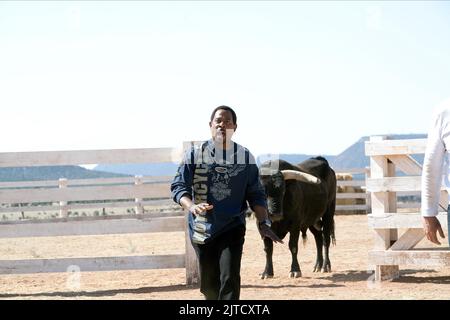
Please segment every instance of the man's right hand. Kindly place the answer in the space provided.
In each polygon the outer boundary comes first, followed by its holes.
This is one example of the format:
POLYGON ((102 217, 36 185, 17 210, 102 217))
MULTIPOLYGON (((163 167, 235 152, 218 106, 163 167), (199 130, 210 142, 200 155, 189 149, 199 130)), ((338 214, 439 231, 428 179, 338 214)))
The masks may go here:
POLYGON ((433 216, 431 217, 423 217, 423 228, 426 236, 428 240, 434 243, 439 245, 441 244, 438 239, 437 236, 438 231, 441 238, 445 238, 445 236, 440 223, 437 217, 433 216))
POLYGON ((189 211, 195 215, 199 215, 213 208, 213 205, 211 205, 207 203, 201 203, 197 204, 193 204, 189 207, 189 211))

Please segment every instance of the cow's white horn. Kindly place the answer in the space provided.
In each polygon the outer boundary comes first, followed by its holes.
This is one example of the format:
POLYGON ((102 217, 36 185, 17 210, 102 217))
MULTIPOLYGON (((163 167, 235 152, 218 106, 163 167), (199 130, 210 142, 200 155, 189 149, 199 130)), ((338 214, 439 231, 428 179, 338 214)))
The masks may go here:
POLYGON ((298 171, 292 170, 281 170, 281 174, 282 173, 285 180, 289 180, 292 179, 309 183, 314 184, 318 184, 322 181, 320 179, 310 174, 298 171))

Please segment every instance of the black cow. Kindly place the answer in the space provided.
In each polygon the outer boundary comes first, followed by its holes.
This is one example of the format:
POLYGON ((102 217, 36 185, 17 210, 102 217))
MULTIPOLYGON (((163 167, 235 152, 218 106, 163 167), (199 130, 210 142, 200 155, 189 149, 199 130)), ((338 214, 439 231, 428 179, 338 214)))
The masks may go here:
MULTIPOLYGON (((299 235, 301 230, 304 241, 308 228, 313 234, 316 242, 317 256, 314 272, 331 272, 331 264, 329 258, 329 248, 331 240, 335 243, 334 226, 334 218, 336 199, 336 176, 325 158, 321 157, 307 159, 296 166, 282 160, 268 161, 262 164, 260 170, 260 177, 266 191, 269 215, 272 222, 272 230, 282 239, 290 232, 289 245, 292 257, 290 277, 301 277, 301 270, 297 259, 299 235), (321 251, 324 247, 324 255, 321 251)), ((265 269, 261 276, 262 279, 274 276, 272 260, 273 246, 272 239, 264 238, 264 249, 266 253, 266 264, 265 269)))

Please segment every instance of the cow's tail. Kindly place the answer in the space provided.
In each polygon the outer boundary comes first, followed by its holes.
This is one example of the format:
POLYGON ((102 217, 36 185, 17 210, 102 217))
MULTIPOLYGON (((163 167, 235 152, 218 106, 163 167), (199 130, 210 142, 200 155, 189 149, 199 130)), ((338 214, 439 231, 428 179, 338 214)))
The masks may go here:
POLYGON ((328 240, 329 242, 331 239, 331 243, 336 246, 335 229, 335 222, 334 218, 335 204, 335 199, 331 204, 330 208, 329 208, 327 213, 323 218, 323 228, 324 226, 323 233, 325 242, 326 244, 327 239, 325 238, 329 237, 328 240))
POLYGON ((307 229, 303 229, 302 231, 301 229, 302 237, 302 242, 303 246, 306 246, 307 242, 307 229))
POLYGON ((331 183, 332 187, 331 188, 333 197, 329 205, 328 212, 327 216, 329 221, 328 221, 331 240, 332 245, 336 245, 335 230, 335 222, 334 218, 336 209, 336 188, 337 190, 336 177, 335 172, 331 169, 329 169, 333 172, 332 176, 333 178, 331 183))

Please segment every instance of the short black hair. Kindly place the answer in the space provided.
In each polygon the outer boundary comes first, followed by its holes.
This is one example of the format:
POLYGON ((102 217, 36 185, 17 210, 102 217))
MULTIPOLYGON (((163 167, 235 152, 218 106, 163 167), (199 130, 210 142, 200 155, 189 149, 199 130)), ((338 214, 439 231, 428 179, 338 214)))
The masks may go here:
POLYGON ((215 113, 219 110, 223 110, 231 112, 234 124, 238 123, 237 122, 237 117, 235 112, 232 108, 228 106, 222 105, 223 106, 216 107, 212 112, 210 119, 211 122, 214 118, 215 113))

